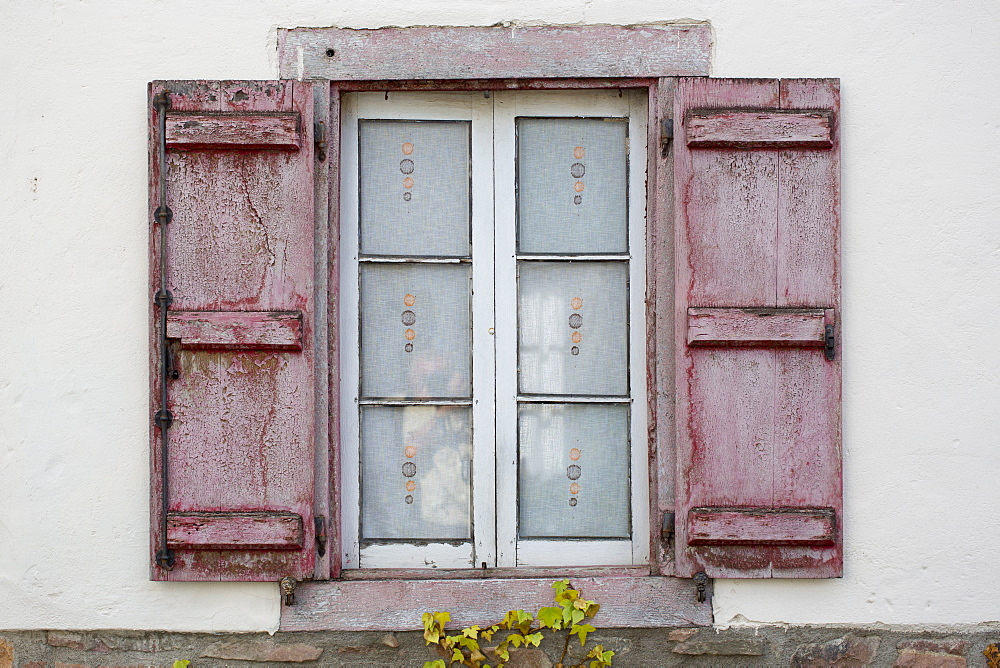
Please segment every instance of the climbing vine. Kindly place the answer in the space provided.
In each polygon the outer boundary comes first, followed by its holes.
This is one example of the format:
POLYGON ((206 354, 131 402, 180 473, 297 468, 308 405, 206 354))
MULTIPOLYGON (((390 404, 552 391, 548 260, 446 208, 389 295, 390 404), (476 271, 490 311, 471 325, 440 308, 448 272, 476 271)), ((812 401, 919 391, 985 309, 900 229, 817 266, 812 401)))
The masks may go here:
POLYGON ((484 628, 477 625, 467 627, 454 634, 449 634, 445 628, 451 617, 449 612, 423 613, 422 618, 426 643, 437 647, 438 651, 447 658, 424 662, 424 668, 444 668, 456 664, 473 668, 485 668, 490 666, 485 651, 492 651, 501 661, 495 665, 500 668, 510 659, 510 648, 538 647, 545 636, 545 630, 564 633, 564 640, 561 655, 555 668, 602 668, 610 666, 614 652, 598 644, 592 647, 578 663, 566 663, 572 637, 578 638, 581 648, 586 646, 588 634, 597 629, 586 621, 594 618, 600 608, 599 604, 582 598, 580 591, 573 589, 567 579, 553 583, 555 605, 540 608, 534 615, 523 610, 509 610, 502 620, 484 628), (495 635, 498 639, 494 647, 484 647, 480 643, 492 643, 495 635))

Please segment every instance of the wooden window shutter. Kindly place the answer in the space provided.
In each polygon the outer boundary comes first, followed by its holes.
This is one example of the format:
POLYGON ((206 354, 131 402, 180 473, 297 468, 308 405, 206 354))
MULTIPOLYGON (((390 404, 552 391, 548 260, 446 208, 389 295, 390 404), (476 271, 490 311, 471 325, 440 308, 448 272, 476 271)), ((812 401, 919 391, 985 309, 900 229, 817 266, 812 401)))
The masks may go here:
POLYGON ((760 80, 680 78, 675 94, 676 380, 678 439, 678 473, 676 519, 676 574, 689 578, 701 570, 711 577, 838 577, 842 575, 842 532, 839 205, 839 80, 760 80))
POLYGON ((152 579, 256 581, 312 578, 315 560, 314 487, 315 468, 314 221, 313 90, 311 84, 288 81, 252 82, 154 82, 150 87, 151 212, 161 204, 161 146, 165 145, 165 200, 173 216, 165 225, 165 249, 161 244, 161 220, 153 213, 150 270, 153 295, 164 287, 172 298, 166 310, 166 356, 162 356, 160 306, 151 310, 152 411, 161 411, 161 377, 166 367, 167 406, 173 421, 167 429, 166 477, 163 470, 161 420, 152 426, 152 550, 171 549, 174 564, 154 560, 152 579), (164 92, 168 101, 163 125, 157 103, 164 92), (165 283, 161 285, 160 260, 165 250, 165 283))

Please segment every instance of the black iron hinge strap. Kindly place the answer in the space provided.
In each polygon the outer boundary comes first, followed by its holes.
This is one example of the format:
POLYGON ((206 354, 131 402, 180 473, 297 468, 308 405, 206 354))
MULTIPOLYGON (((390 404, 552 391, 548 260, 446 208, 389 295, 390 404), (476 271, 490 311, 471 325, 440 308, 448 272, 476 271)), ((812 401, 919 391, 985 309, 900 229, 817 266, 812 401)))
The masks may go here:
POLYGON ((159 205, 154 212, 154 220, 159 226, 159 288, 153 300, 158 310, 160 356, 160 409, 154 417, 154 423, 160 429, 161 445, 160 460, 161 494, 161 526, 160 547, 155 557, 156 564, 161 568, 168 571, 172 570, 175 562, 174 552, 167 546, 167 518, 169 497, 168 462, 169 429, 173 422, 173 417, 168 408, 168 382, 174 371, 166 334, 168 309, 173 298, 167 287, 167 236, 166 229, 172 218, 172 212, 167 205, 166 113, 170 106, 169 91, 163 90, 154 99, 158 121, 159 205))

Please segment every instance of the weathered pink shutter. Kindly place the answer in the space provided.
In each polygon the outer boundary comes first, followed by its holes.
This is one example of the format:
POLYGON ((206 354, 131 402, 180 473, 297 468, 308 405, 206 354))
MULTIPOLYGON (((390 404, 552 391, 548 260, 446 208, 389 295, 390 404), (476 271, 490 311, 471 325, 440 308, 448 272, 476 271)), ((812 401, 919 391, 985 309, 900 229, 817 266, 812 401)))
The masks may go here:
POLYGON ((839 86, 837 80, 759 80, 683 78, 675 89, 675 141, 678 480, 676 517, 677 575, 690 577, 701 570, 711 577, 839 577, 842 573, 842 487, 840 435, 839 86))
MULTIPOLYGON (((312 577, 315 558, 314 491, 314 300, 313 90, 310 84, 290 81, 230 82, 154 82, 150 87, 151 211, 159 207, 161 126, 155 97, 166 92, 169 104, 165 117, 166 200, 173 217, 166 225, 166 283, 160 280, 160 221, 153 215, 151 254, 152 295, 163 287, 171 293, 166 322, 167 350, 177 377, 166 381, 172 425, 167 429, 166 516, 162 512, 161 430, 152 427, 153 496, 151 507, 153 555, 166 547, 174 553, 172 570, 153 561, 152 579, 260 581, 312 577)), ((152 307, 152 412, 160 411, 161 349, 158 306, 152 307)))

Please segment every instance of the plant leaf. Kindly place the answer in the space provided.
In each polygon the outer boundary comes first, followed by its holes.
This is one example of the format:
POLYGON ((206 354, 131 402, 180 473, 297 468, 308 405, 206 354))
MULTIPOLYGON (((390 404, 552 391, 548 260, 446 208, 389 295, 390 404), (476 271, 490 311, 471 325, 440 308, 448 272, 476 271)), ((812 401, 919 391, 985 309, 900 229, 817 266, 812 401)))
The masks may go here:
POLYGON ((549 606, 539 609, 537 617, 543 627, 546 626, 555 630, 562 628, 562 608, 549 606))
POLYGON ((585 645, 588 634, 597 630, 592 625, 586 624, 580 625, 574 624, 570 630, 570 634, 575 634, 579 636, 581 647, 585 645))
POLYGON ((445 661, 441 659, 436 659, 438 660, 426 661, 424 664, 423 668, 447 668, 445 661))

